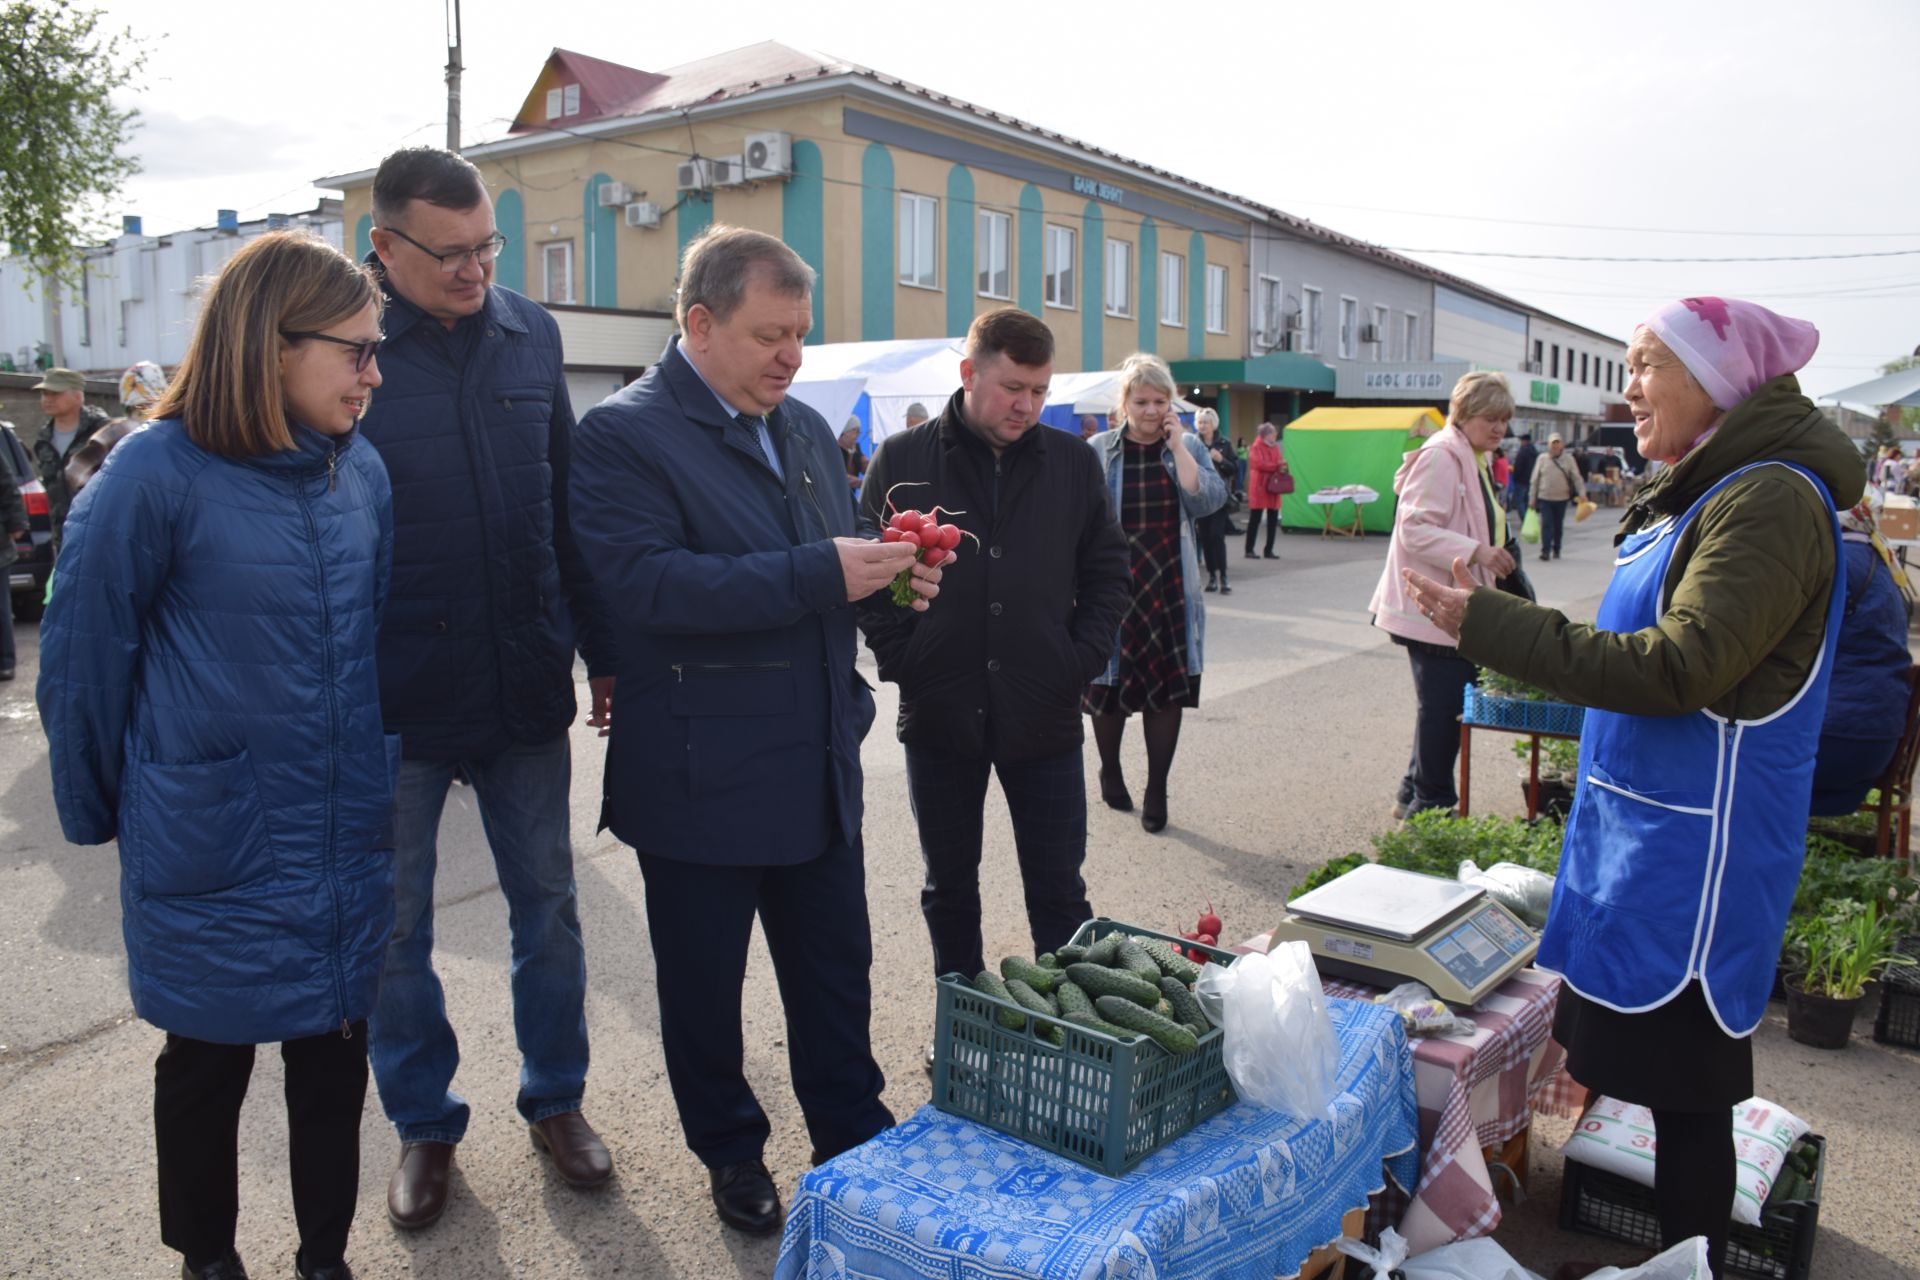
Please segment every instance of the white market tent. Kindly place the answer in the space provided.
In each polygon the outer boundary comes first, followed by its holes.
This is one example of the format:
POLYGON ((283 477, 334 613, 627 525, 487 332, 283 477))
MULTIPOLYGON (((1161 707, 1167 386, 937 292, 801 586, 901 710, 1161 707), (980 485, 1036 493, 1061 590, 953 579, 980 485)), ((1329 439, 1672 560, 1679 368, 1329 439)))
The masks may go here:
POLYGON ((855 410, 866 389, 866 378, 861 376, 807 380, 804 364, 802 374, 789 386, 789 395, 819 412, 836 434, 845 426, 849 418, 855 416, 855 410))
POLYGON ((827 344, 804 348, 802 367, 791 388, 791 393, 820 411, 837 431, 850 415, 858 414, 869 424, 868 448, 904 427, 907 408, 917 401, 936 417, 960 383, 959 364, 964 346, 960 339, 938 338, 827 344), (862 378, 862 391, 854 396, 852 407, 831 415, 815 401, 818 384, 843 382, 862 378))
POLYGON ((1843 403, 1881 407, 1892 405, 1909 406, 1920 406, 1920 367, 1914 367, 1822 395, 1818 399, 1824 402, 1843 403))
MULTIPOLYGON (((1055 373, 1050 381, 1046 405, 1049 409, 1067 407, 1076 415, 1095 414, 1104 417, 1117 405, 1119 396, 1120 374, 1118 370, 1096 370, 1083 372, 1055 373)), ((1195 405, 1176 397, 1175 406, 1182 414, 1192 414, 1196 409, 1195 405)))

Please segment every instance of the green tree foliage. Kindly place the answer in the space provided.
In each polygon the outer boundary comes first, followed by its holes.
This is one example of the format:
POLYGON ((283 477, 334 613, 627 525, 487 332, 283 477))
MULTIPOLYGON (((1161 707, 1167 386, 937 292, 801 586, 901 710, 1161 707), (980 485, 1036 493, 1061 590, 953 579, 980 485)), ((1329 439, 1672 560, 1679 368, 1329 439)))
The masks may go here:
POLYGON ((115 107, 111 93, 134 82, 146 56, 131 31, 103 32, 101 11, 76 8, 66 0, 0 0, 0 237, 14 253, 24 254, 40 272, 75 278, 84 244, 102 238, 108 229, 101 207, 140 166, 125 150, 138 112, 115 107))

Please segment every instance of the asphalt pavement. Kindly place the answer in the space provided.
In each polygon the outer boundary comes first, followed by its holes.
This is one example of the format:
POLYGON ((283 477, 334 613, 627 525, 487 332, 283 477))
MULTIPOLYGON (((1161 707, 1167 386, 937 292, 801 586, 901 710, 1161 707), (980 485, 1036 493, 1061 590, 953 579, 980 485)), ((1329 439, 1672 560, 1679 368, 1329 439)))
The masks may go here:
MULTIPOLYGON (((441 831, 436 956, 464 1056, 455 1087, 473 1104, 473 1124, 458 1152, 453 1203, 440 1223, 418 1234, 398 1234, 384 1216, 384 1188, 398 1145, 371 1091, 364 1120, 361 1201, 349 1257, 361 1277, 768 1277, 779 1240, 746 1240, 717 1224, 703 1170, 684 1146, 663 1071, 641 879, 630 849, 594 831, 604 741, 575 725, 572 829, 590 976, 588 1015, 593 1051, 585 1110, 615 1154, 617 1179, 601 1191, 574 1192, 552 1175, 513 1108, 518 1066, 512 1031, 505 908, 470 794, 456 788, 441 831)), ((1188 928, 1210 898, 1234 941, 1267 929, 1294 883, 1326 857, 1361 849, 1382 829, 1411 745, 1413 698, 1405 659, 1365 615, 1386 542, 1293 535, 1280 540, 1280 561, 1246 561, 1231 539, 1233 595, 1210 596, 1203 706, 1188 715, 1170 784, 1170 826, 1158 836, 1099 804, 1089 743, 1090 843, 1086 877, 1097 912, 1155 928, 1188 928)), ((133 1017, 126 989, 114 849, 66 845, 51 804, 46 747, 32 699, 39 647, 34 626, 19 627, 19 679, 0 687, 0 1211, 0 1277, 176 1277, 180 1263, 158 1240, 151 1121, 151 1069, 163 1035, 133 1017)), ((1836 1278, 1920 1277, 1920 1055, 1873 1044, 1865 1015, 1848 1050, 1824 1053, 1789 1042, 1778 1004, 1756 1035, 1758 1088, 1827 1135, 1829 1158, 1814 1274, 1836 1278)), ((931 958, 916 899, 922 875, 887 685, 875 730, 865 745, 868 889, 875 956, 873 1038, 894 1115, 905 1118, 929 1096, 920 1062, 933 1020, 931 958)), ((256 1278, 290 1274, 296 1238, 287 1181, 279 1057, 261 1051, 241 1128, 241 1251, 256 1278)), ((765 1156, 784 1195, 807 1168, 808 1142, 787 1082, 785 1029, 764 945, 757 933, 748 976, 747 1071, 775 1127, 765 1156)), ((1571 1122, 1542 1118, 1535 1124, 1529 1197, 1509 1209, 1496 1237, 1525 1264, 1547 1274, 1569 1258, 1624 1262, 1634 1251, 1556 1229, 1561 1143, 1571 1122)), ((996 790, 990 793, 982 880, 988 955, 1030 952, 1008 824, 996 790)), ((1544 602, 1590 618, 1610 568, 1606 512, 1569 532, 1566 559, 1529 567, 1544 602)), ((1487 733, 1474 739, 1474 811, 1520 812, 1509 736, 1487 733)), ((700 981, 699 955, 673 957, 671 980, 700 981)), ((1137 729, 1125 743, 1136 792, 1145 774, 1137 729)), ((835 922, 821 921, 818 945, 836 945, 835 922)))

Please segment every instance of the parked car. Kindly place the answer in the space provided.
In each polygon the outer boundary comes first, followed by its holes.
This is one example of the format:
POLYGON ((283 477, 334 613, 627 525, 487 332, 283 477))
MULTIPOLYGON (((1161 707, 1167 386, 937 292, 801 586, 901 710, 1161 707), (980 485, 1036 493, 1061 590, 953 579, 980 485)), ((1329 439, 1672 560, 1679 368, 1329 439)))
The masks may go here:
POLYGON ((53 566, 52 533, 48 497, 29 453, 17 436, 11 423, 0 421, 0 453, 5 456, 9 480, 17 485, 28 515, 30 545, 16 542, 21 554, 8 571, 12 614, 16 621, 35 622, 41 617, 47 585, 53 566))

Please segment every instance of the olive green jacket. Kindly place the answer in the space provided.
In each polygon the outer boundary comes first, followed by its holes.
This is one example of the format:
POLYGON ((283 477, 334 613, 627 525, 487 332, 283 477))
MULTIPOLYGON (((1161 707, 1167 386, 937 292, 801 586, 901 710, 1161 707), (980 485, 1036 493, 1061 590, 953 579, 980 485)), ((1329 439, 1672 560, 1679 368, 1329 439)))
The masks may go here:
MULTIPOLYGON (((1567 701, 1630 715, 1679 715, 1707 708, 1727 718, 1752 719, 1779 710, 1800 686, 1820 650, 1837 555, 1826 505, 1800 475, 1773 466, 1748 473, 1719 491, 1679 537, 1665 581, 1665 608, 1656 625, 1631 633, 1607 632, 1486 587, 1473 592, 1464 616, 1458 652, 1476 663, 1535 684, 1567 701)), ((1709 439, 1642 489, 1624 515, 1615 541, 1669 517, 1678 517, 1722 476, 1750 463, 1771 459, 1799 463, 1821 479, 1842 511, 1859 501, 1865 484, 1865 465, 1856 447, 1805 398, 1791 375, 1767 382, 1727 414, 1709 439)))

